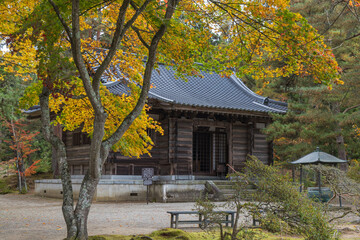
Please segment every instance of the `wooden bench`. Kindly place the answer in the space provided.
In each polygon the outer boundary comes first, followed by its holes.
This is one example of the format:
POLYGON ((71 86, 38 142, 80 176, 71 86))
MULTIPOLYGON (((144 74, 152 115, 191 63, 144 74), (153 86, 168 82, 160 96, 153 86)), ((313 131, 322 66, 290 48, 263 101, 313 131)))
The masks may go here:
MULTIPOLYGON (((167 213, 171 214, 170 224, 170 228, 174 228, 174 224, 177 229, 179 224, 199 224, 199 227, 202 228, 207 225, 211 221, 209 220, 204 218, 202 214, 197 211, 168 211, 167 213), (179 215, 198 215, 198 220, 179 220, 179 215)), ((220 222, 226 224, 227 227, 230 223, 231 228, 232 227, 234 226, 235 213, 237 213, 234 211, 213 211, 215 212, 213 213, 224 214, 225 218, 225 219, 220 222), (229 218, 230 215, 230 220, 229 218)))

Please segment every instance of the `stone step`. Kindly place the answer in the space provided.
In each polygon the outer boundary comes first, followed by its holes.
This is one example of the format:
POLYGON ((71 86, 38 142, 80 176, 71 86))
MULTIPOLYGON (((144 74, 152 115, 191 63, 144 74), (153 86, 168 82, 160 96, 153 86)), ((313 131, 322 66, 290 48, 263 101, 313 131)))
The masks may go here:
POLYGON ((237 192, 237 190, 233 189, 223 189, 222 188, 221 193, 225 194, 232 193, 233 194, 237 192))
MULTIPOLYGON (((237 195, 238 191, 238 190, 234 188, 236 187, 234 183, 230 181, 212 181, 212 182, 218 190, 220 194, 216 194, 218 195, 212 200, 221 201, 225 201, 230 199, 237 195)), ((254 185, 250 184, 244 186, 245 188, 241 190, 240 197, 241 195, 241 199, 246 200, 252 200, 253 198, 253 194, 256 190, 254 185)))
POLYGON ((234 186, 232 185, 216 185, 220 190, 225 189, 234 189, 234 186))
POLYGON ((222 186, 233 185, 233 183, 229 181, 213 181, 215 185, 216 184, 218 186, 222 186))

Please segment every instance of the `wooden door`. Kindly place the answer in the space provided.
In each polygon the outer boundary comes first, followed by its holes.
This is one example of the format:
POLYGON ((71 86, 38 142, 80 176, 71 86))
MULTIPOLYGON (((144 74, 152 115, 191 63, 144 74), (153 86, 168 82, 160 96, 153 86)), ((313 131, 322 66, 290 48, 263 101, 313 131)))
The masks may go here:
POLYGON ((194 174, 208 174, 212 173, 212 134, 209 132, 194 132, 193 137, 193 170, 194 174))

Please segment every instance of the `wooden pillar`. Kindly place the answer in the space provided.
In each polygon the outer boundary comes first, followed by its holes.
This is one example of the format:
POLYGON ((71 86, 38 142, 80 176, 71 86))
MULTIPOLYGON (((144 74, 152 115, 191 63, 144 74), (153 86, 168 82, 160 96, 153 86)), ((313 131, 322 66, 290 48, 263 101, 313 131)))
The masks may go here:
POLYGON ((254 127, 252 122, 250 123, 248 123, 248 153, 249 155, 253 155, 254 145, 254 129, 253 129, 254 127))
POLYGON ((321 188, 321 174, 320 170, 317 172, 318 176, 318 183, 319 197, 320 202, 321 201, 321 197, 322 193, 321 188))
MULTIPOLYGON (((53 146, 52 149, 52 157, 51 166, 53 173, 53 178, 58 178, 60 175, 58 163, 58 158, 56 149, 53 146)), ((63 136, 62 132, 62 128, 60 124, 59 124, 55 126, 54 125, 53 130, 54 133, 61 141, 63 136)), ((64 143, 65 145, 66 143, 66 138, 64 143)))
POLYGON ((233 166, 233 124, 231 121, 228 128, 228 164, 232 166, 233 166))

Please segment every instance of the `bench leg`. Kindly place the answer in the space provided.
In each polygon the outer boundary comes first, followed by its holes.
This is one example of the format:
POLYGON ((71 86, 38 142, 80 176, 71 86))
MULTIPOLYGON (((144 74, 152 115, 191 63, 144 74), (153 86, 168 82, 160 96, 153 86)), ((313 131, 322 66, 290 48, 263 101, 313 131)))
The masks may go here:
POLYGON ((227 213, 226 218, 226 227, 228 227, 229 215, 227 213))
MULTIPOLYGON (((199 222, 203 221, 202 220, 202 214, 199 214, 199 222)), ((200 227, 198 228, 202 228, 202 224, 200 222, 198 226, 200 227)))
POLYGON ((179 228, 178 227, 178 224, 179 216, 177 213, 175 216, 175 229, 179 228))
POLYGON ((172 213, 171 215, 170 224, 170 228, 173 228, 174 219, 174 215, 172 213))
POLYGON ((231 227, 234 227, 235 215, 235 213, 231 213, 231 227))

